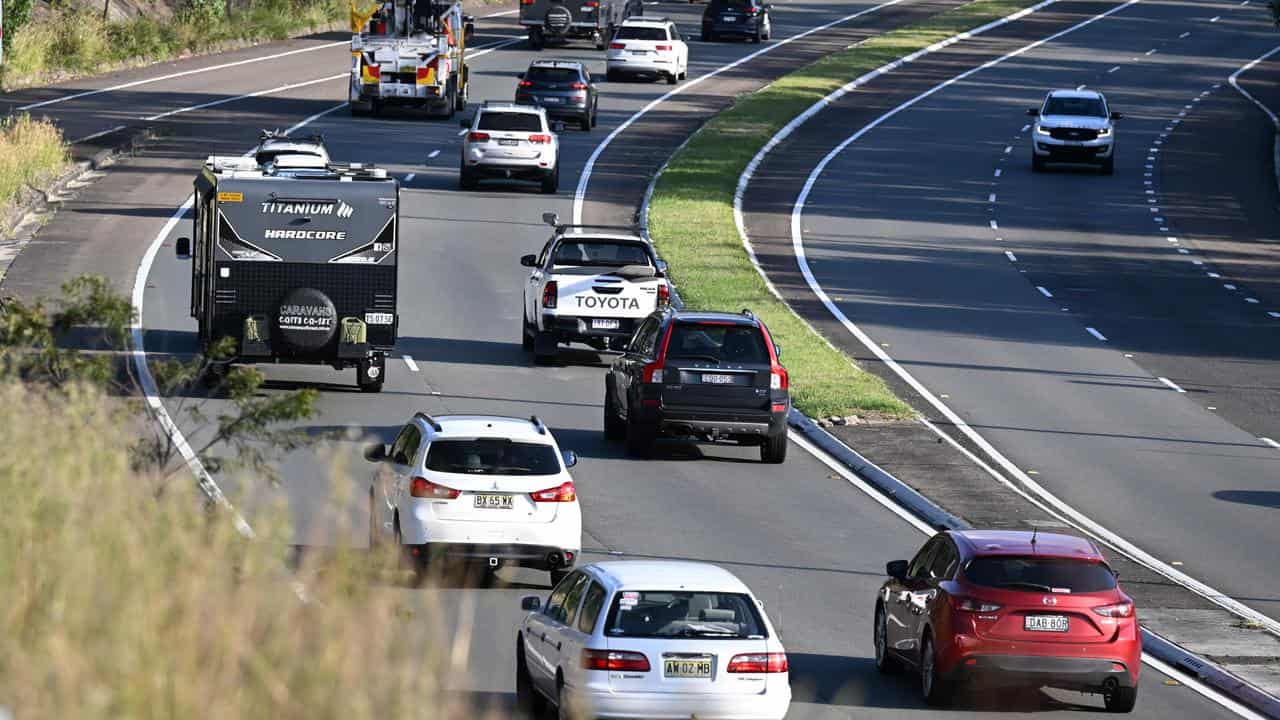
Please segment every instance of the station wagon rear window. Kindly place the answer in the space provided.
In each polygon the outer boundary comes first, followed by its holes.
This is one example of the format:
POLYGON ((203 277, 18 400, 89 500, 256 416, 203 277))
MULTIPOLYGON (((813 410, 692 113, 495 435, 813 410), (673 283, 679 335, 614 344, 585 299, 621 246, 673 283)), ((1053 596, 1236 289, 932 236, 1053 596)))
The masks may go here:
POLYGON ((684 358, 722 363, 743 364, 769 364, 770 360, 761 331, 756 327, 745 325, 725 325, 690 323, 677 323, 673 329, 667 351, 667 359, 684 358))
POLYGON ((530 132, 538 132, 542 130, 542 124, 541 117, 537 114, 522 112, 482 112, 478 124, 478 130, 497 131, 530 132))
POLYGON ((661 27, 631 26, 623 26, 616 31, 615 39, 626 40, 664 41, 669 39, 665 28, 661 27))
POLYGON ((605 266, 614 267, 630 265, 650 265, 649 254, 644 247, 636 243, 590 240, 592 241, 565 241, 559 245, 553 258, 553 264, 565 266, 605 266))
POLYGON ((425 460, 426 469, 437 472, 463 474, 534 476, 560 473, 560 463, 555 449, 550 445, 517 442, 506 438, 478 438, 474 439, 444 439, 432 441, 425 460))
POLYGON ((678 591, 620 591, 615 596, 605 626, 606 635, 612 637, 659 638, 716 638, 735 639, 762 638, 766 636, 763 623, 752 600, 746 594, 678 591))
POLYGON ((536 66, 530 68, 526 73, 524 79, 536 83, 570 83, 577 82, 581 79, 578 70, 570 68, 540 67, 536 66))
POLYGON ((1107 565, 1096 562, 1066 558, 1010 556, 990 556, 976 558, 969 561, 964 570, 965 577, 974 584, 1001 589, 1040 592, 1092 593, 1113 590, 1117 585, 1115 575, 1107 565))

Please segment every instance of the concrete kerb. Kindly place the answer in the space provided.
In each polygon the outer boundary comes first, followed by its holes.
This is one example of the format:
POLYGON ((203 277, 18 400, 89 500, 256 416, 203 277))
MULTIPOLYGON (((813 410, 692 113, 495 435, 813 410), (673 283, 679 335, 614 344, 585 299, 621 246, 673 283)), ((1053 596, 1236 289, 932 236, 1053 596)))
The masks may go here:
POLYGON ((1273 146, 1273 170, 1278 190, 1280 190, 1280 118, 1277 113, 1242 87, 1239 83, 1239 77, 1260 63, 1265 61, 1280 51, 1279 45, 1261 56, 1239 68, 1228 77, 1229 84, 1244 97, 1260 109, 1269 119, 1272 124, 1274 133, 1273 146))

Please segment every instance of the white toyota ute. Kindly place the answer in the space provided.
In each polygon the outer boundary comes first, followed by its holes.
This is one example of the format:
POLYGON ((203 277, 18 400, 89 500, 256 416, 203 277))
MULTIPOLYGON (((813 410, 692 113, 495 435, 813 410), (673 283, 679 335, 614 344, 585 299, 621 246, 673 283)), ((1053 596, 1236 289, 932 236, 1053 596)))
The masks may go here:
POLYGON ((599 350, 617 349, 623 346, 644 318, 670 303, 670 286, 665 276, 665 263, 658 258, 651 244, 633 227, 612 226, 560 225, 556 213, 545 213, 542 219, 556 229, 538 255, 523 255, 521 265, 532 269, 525 286, 521 345, 539 361, 553 360, 561 343, 582 343, 599 350))

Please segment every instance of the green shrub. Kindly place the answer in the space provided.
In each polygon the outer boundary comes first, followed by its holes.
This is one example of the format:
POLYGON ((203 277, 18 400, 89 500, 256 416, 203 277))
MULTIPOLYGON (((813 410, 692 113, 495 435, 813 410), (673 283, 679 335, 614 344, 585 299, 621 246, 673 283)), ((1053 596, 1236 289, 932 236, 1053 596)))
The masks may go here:
POLYGON ((54 124, 46 120, 34 120, 25 114, 0 120, 0 212, 10 203, 24 185, 35 184, 60 172, 68 165, 69 158, 61 132, 54 124))

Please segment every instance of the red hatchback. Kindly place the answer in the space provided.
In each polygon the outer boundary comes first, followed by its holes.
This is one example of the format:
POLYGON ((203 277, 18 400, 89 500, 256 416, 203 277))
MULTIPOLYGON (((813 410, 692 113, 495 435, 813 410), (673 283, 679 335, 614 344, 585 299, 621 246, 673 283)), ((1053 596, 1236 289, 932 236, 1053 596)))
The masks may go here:
POLYGON ((945 704, 963 681, 976 681, 983 687, 1048 686, 1102 694, 1108 712, 1130 712, 1135 704, 1140 671, 1141 640, 1133 601, 1119 589, 1115 574, 1092 541, 1066 535, 1012 531, 944 531, 932 537, 909 563, 904 560, 887 563, 888 580, 881 587, 875 607, 875 662, 880 672, 892 672, 908 666, 918 671, 923 694, 930 705, 945 704))

